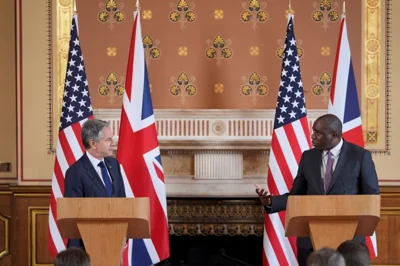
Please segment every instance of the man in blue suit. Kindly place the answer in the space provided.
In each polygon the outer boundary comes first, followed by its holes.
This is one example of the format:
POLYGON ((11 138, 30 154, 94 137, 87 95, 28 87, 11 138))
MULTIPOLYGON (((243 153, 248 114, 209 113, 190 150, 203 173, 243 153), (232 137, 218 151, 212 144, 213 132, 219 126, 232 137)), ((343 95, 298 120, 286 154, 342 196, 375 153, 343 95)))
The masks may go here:
MULTIPOLYGON (((123 179, 121 173, 119 163, 116 159, 112 157, 113 153, 113 133, 108 122, 96 119, 90 119, 83 124, 81 133, 83 145, 86 150, 85 154, 67 169, 65 177, 65 188, 64 197, 126 197, 123 179)), ((83 241, 80 239, 69 239, 67 247, 80 247, 84 249, 83 241)))
MULTIPOLYGON (((379 194, 379 188, 377 175, 373 161, 370 152, 361 147, 348 142, 342 139, 342 124, 339 118, 332 114, 328 114, 320 117, 314 122, 311 137, 314 148, 303 152, 299 165, 297 175, 294 180, 292 188, 289 193, 275 196, 269 195, 265 189, 255 189, 261 202, 265 207, 266 212, 269 214, 285 210, 287 202, 288 196, 293 195, 345 195, 368 194, 379 194)), ((298 260, 300 266, 306 265, 307 258, 313 251, 311 240, 307 237, 297 237, 298 260)), ((365 237, 356 237, 357 240, 365 243, 365 237)))

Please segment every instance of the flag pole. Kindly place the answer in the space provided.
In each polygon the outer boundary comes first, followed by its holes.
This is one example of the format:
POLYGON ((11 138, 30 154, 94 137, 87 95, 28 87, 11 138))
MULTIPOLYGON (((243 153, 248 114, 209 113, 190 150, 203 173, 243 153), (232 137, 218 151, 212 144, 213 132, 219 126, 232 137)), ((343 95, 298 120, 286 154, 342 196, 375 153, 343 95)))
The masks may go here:
POLYGON ((136 11, 139 12, 140 12, 140 5, 139 0, 136 0, 136 11))
POLYGON ((76 16, 77 12, 76 5, 76 0, 74 0, 73 3, 73 12, 76 16))

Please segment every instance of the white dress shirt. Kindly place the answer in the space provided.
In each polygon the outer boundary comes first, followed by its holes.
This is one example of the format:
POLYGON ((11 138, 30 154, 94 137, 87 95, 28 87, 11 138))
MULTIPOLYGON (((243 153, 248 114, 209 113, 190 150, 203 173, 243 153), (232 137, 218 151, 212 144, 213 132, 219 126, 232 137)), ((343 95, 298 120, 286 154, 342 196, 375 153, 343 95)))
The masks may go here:
MULTIPOLYGON (((340 155, 341 149, 343 145, 343 140, 342 138, 338 145, 335 146, 335 147, 330 150, 333 162, 332 169, 332 174, 334 171, 340 155)), ((330 151, 323 151, 322 164, 321 175, 322 173, 321 177, 324 178, 325 173, 326 169, 326 166, 328 158, 328 152, 330 151)))
MULTIPOLYGON (((104 159, 100 160, 94 157, 88 152, 86 152, 86 154, 88 157, 90 161, 97 173, 100 179, 104 186, 105 186, 105 184, 102 176, 101 167, 97 165, 102 161, 105 165, 104 159)), ((111 179, 111 176, 107 168, 106 166, 106 168, 109 176, 111 179)), ((110 180, 111 182, 112 184, 112 180, 110 180)))

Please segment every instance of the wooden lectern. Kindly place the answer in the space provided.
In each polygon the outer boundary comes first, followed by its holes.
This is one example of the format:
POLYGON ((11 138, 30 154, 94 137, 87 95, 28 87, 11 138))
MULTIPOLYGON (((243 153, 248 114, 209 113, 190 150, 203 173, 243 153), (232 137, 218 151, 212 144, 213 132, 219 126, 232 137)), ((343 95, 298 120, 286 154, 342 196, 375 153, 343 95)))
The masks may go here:
POLYGON ((285 236, 310 237, 315 251, 323 247, 329 247, 335 249, 343 242, 351 239, 355 236, 370 236, 374 233, 380 218, 380 195, 318 195, 314 196, 289 196, 287 201, 285 231, 285 236))
POLYGON ((149 211, 149 198, 57 198, 57 222, 62 237, 72 239, 82 238, 86 249, 91 259, 91 265, 96 266, 119 266, 124 245, 127 238, 150 238, 149 211))

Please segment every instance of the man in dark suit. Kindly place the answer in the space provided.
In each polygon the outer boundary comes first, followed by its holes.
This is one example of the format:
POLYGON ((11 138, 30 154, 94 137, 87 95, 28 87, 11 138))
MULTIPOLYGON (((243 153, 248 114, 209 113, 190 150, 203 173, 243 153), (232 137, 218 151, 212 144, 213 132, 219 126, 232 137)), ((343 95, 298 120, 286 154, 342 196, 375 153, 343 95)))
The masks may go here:
MULTIPOLYGON (((269 195, 266 190, 257 188, 256 190, 261 202, 265 207, 266 212, 270 214, 285 210, 288 196, 293 195, 344 195, 367 194, 379 194, 379 185, 374 163, 370 153, 363 148, 345 141, 342 137, 342 124, 339 118, 332 114, 328 114, 320 117, 315 121, 312 129, 313 131, 311 137, 314 148, 303 152, 299 165, 297 175, 294 180, 292 188, 289 193, 275 196, 269 195)), ((306 237, 297 237, 298 260, 300 266, 306 265, 307 258, 313 250, 310 238, 306 237)), ((365 243, 365 237, 356 237, 357 240, 365 243)))
MULTIPOLYGON (((108 122, 96 119, 90 119, 83 124, 81 133, 83 146, 87 150, 84 155, 67 169, 64 182, 65 188, 64 197, 126 197, 123 179, 120 170, 119 162, 113 156, 113 134, 108 122)), ((81 239, 70 239, 68 242, 68 248, 73 246, 85 248, 81 239)))

